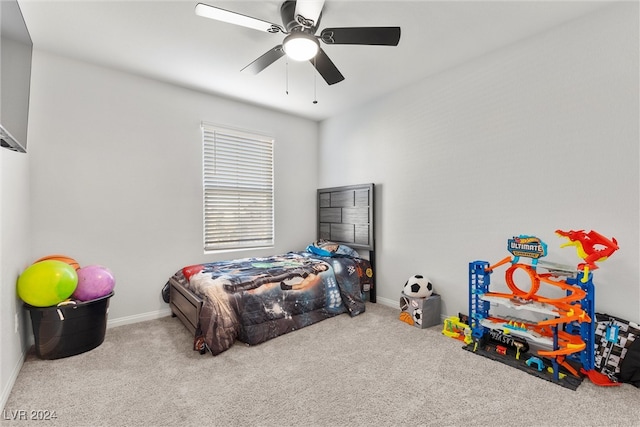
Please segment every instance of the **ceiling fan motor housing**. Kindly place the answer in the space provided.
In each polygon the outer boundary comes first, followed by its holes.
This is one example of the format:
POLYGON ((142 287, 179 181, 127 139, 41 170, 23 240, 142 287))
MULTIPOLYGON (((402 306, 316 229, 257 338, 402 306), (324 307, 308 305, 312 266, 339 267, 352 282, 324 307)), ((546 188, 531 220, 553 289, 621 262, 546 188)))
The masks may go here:
POLYGON ((317 22, 310 21, 301 16, 297 17, 295 16, 296 4, 296 0, 286 0, 281 6, 280 12, 283 25, 286 31, 290 33, 291 32, 299 30, 308 29, 310 34, 314 34, 320 22, 321 14, 318 17, 317 22))

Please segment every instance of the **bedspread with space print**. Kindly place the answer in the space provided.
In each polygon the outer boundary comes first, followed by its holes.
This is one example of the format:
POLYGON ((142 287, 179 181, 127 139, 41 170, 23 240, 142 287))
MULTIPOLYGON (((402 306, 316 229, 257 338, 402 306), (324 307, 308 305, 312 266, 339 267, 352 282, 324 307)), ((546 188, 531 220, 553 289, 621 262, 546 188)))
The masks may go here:
POLYGON ((241 259, 193 265, 183 268, 172 277, 204 300, 200 319, 200 335, 214 356, 226 350, 237 340, 254 345, 345 312, 354 317, 366 310, 362 289, 369 289, 373 284, 371 266, 368 260, 348 256, 334 257, 324 257, 306 252, 292 252, 282 255, 267 257, 241 259))

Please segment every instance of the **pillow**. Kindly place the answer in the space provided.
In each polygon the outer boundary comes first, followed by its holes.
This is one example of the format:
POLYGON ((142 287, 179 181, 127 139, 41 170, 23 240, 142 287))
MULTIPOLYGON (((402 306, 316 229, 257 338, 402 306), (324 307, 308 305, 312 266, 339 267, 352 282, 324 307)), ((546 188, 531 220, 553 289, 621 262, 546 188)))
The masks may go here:
POLYGON ((322 239, 320 239, 307 246, 306 251, 321 256, 330 257, 339 256, 360 257, 358 252, 346 245, 341 244, 334 242, 329 241, 322 239))
POLYGON ((196 265, 187 266, 182 269, 183 276, 189 281, 193 275, 198 273, 204 270, 204 265, 200 264, 196 264, 196 265))

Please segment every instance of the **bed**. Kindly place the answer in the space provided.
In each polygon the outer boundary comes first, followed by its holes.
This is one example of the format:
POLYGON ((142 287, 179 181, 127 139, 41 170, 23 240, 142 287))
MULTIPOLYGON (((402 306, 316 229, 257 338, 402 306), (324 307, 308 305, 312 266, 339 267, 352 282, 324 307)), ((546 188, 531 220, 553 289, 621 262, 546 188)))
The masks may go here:
POLYGON ((345 313, 353 317, 365 312, 367 298, 371 303, 376 301, 375 274, 374 184, 317 189, 317 240, 310 243, 304 251, 294 251, 267 257, 244 258, 185 266, 170 277, 165 287, 168 291, 172 316, 177 317, 194 336, 194 348, 204 354, 208 349, 214 356, 228 349, 237 341, 255 345, 326 319, 345 313))

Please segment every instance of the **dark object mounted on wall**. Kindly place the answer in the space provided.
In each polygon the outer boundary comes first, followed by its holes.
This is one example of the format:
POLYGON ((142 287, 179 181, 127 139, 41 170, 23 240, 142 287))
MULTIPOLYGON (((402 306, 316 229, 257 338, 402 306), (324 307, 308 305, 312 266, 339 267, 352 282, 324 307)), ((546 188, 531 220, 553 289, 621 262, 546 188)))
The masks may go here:
POLYGON ((33 44, 17 0, 1 0, 0 5, 0 146, 19 152, 26 152, 27 146, 27 130, 30 90, 32 51, 33 44))

